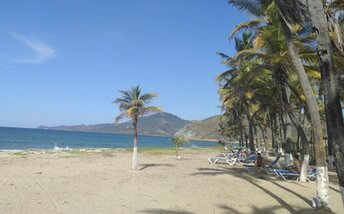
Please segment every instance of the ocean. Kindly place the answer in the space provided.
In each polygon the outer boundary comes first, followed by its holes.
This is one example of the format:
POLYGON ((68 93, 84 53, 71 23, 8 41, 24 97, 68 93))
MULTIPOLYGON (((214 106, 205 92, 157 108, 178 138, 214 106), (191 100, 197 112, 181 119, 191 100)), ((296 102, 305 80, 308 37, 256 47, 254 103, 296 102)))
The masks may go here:
MULTIPOLYGON (((133 137, 132 135, 86 132, 73 132, 67 131, 47 130, 23 128, 16 128, 0 127, 0 150, 24 150, 37 149, 72 148, 132 148, 133 137)), ((140 135, 139 138, 139 147, 173 147, 169 137, 145 136, 140 135)), ((183 147, 199 147, 216 146, 217 142, 201 141, 194 140, 183 145, 183 147)))

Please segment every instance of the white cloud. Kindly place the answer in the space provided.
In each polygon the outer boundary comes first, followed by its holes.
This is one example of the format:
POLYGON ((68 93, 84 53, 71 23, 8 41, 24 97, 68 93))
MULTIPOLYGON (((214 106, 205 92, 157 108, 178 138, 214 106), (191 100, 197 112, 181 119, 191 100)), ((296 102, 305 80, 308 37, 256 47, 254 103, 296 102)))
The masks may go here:
POLYGON ((43 42, 33 38, 28 37, 24 35, 14 34, 12 34, 12 36, 33 50, 36 54, 36 56, 24 58, 20 58, 12 60, 10 61, 13 63, 22 63, 35 64, 39 64, 44 62, 49 59, 55 58, 56 56, 56 52, 54 49, 43 42))

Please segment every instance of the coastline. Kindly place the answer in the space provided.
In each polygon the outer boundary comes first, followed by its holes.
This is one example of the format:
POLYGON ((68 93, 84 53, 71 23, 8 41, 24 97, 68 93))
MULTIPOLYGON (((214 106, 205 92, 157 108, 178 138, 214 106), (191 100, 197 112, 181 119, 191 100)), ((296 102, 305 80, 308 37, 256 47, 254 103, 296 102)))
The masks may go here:
MULTIPOLYGON (((100 153, 105 152, 112 153, 110 152, 116 153, 125 152, 132 152, 132 148, 128 147, 129 148, 64 148, 42 149, 2 149, 0 150, 0 154, 28 154, 26 155, 33 154, 45 154, 64 153, 68 154, 69 153, 100 153)), ((219 152, 222 150, 222 146, 213 145, 215 146, 201 147, 179 147, 180 152, 181 151, 185 151, 194 152, 200 151, 219 152)), ((175 154, 175 148, 176 147, 173 146, 169 147, 143 147, 139 148, 139 152, 147 153, 154 152, 171 152, 171 154, 175 154)))
MULTIPOLYGON (((0 150, 24 150, 28 149, 32 150, 39 149, 52 149, 56 147, 60 148, 131 148, 133 139, 132 135, 103 133, 97 132, 80 132, 70 131, 48 130, 33 129, 11 128, 0 128, 0 150)), ((153 136, 139 135, 139 147, 172 147, 173 145, 170 137, 158 136, 153 136)), ((217 144, 212 141, 204 139, 192 139, 191 141, 182 146, 188 147, 186 146, 193 147, 216 146, 217 144)))

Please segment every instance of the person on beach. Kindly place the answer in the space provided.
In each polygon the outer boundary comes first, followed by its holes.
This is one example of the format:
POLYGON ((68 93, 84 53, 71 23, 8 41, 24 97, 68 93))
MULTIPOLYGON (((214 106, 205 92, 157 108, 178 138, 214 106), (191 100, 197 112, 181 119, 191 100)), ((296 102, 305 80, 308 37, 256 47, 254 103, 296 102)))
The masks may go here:
POLYGON ((257 176, 260 172, 265 166, 265 160, 263 156, 262 157, 261 153, 258 153, 257 156, 257 158, 255 162, 256 170, 256 171, 257 176))
POLYGON ((282 168, 288 170, 289 170, 296 173, 300 173, 301 172, 301 168, 302 162, 300 159, 299 155, 297 154, 296 153, 293 157, 293 161, 292 165, 286 166, 282 168))
POLYGON ((299 173, 301 172, 302 161, 299 159, 299 155, 297 154, 296 154, 292 157, 294 158, 292 167, 291 168, 292 171, 299 173))
POLYGON ((264 166, 264 163, 265 161, 260 152, 259 154, 258 152, 256 162, 256 167, 258 167, 259 168, 264 166))
POLYGON ((248 154, 246 150, 242 151, 240 155, 243 159, 247 159, 248 158, 248 154))

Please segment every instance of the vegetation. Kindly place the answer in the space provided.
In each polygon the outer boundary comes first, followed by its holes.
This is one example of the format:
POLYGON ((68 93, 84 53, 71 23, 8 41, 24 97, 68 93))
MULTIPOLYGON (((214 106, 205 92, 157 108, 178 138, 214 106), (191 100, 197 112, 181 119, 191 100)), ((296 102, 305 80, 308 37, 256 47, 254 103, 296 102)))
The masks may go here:
POLYGON ((241 144, 252 150, 258 149, 267 152, 270 143, 275 152, 284 149, 288 158, 293 150, 301 151, 304 159, 301 177, 305 180, 306 169, 310 155, 315 159, 317 171, 317 197, 320 207, 327 207, 329 203, 328 194, 328 181, 325 146, 322 123, 326 123, 328 140, 328 155, 335 154, 336 166, 343 197, 344 195, 344 130, 342 110, 340 105, 343 100, 344 90, 340 87, 338 79, 344 67, 343 61, 343 35, 344 29, 343 0, 327 1, 324 6, 322 0, 229 0, 230 4, 251 15, 252 19, 246 22, 238 24, 231 32, 231 37, 235 43, 236 52, 232 57, 222 53, 218 54, 223 58, 223 62, 229 69, 216 77, 219 84, 219 91, 223 112, 220 125, 220 133, 225 136, 238 139, 241 144), (297 132, 296 138, 292 138, 291 131, 292 125, 297 132))
POLYGON ((138 170, 138 132, 137 128, 138 122, 138 118, 145 115, 150 114, 154 112, 162 112, 161 107, 153 106, 147 106, 153 98, 159 96, 155 93, 151 93, 141 94, 141 90, 139 86, 130 88, 132 90, 119 91, 123 97, 115 99, 114 103, 119 105, 119 109, 122 113, 116 117, 116 123, 124 119, 124 118, 128 118, 132 120, 134 141, 133 139, 133 150, 132 169, 138 170))
POLYGON ((187 138, 180 136, 174 136, 171 140, 172 143, 175 144, 176 157, 178 160, 181 159, 180 154, 179 156, 178 150, 180 145, 188 142, 189 140, 187 138))
POLYGON ((187 137, 198 139, 212 139, 216 140, 218 139, 222 139, 222 138, 218 131, 219 127, 219 124, 221 116, 220 115, 216 115, 205 119, 200 121, 191 121, 193 122, 187 124, 180 132, 186 132, 186 135, 190 135, 187 137))

